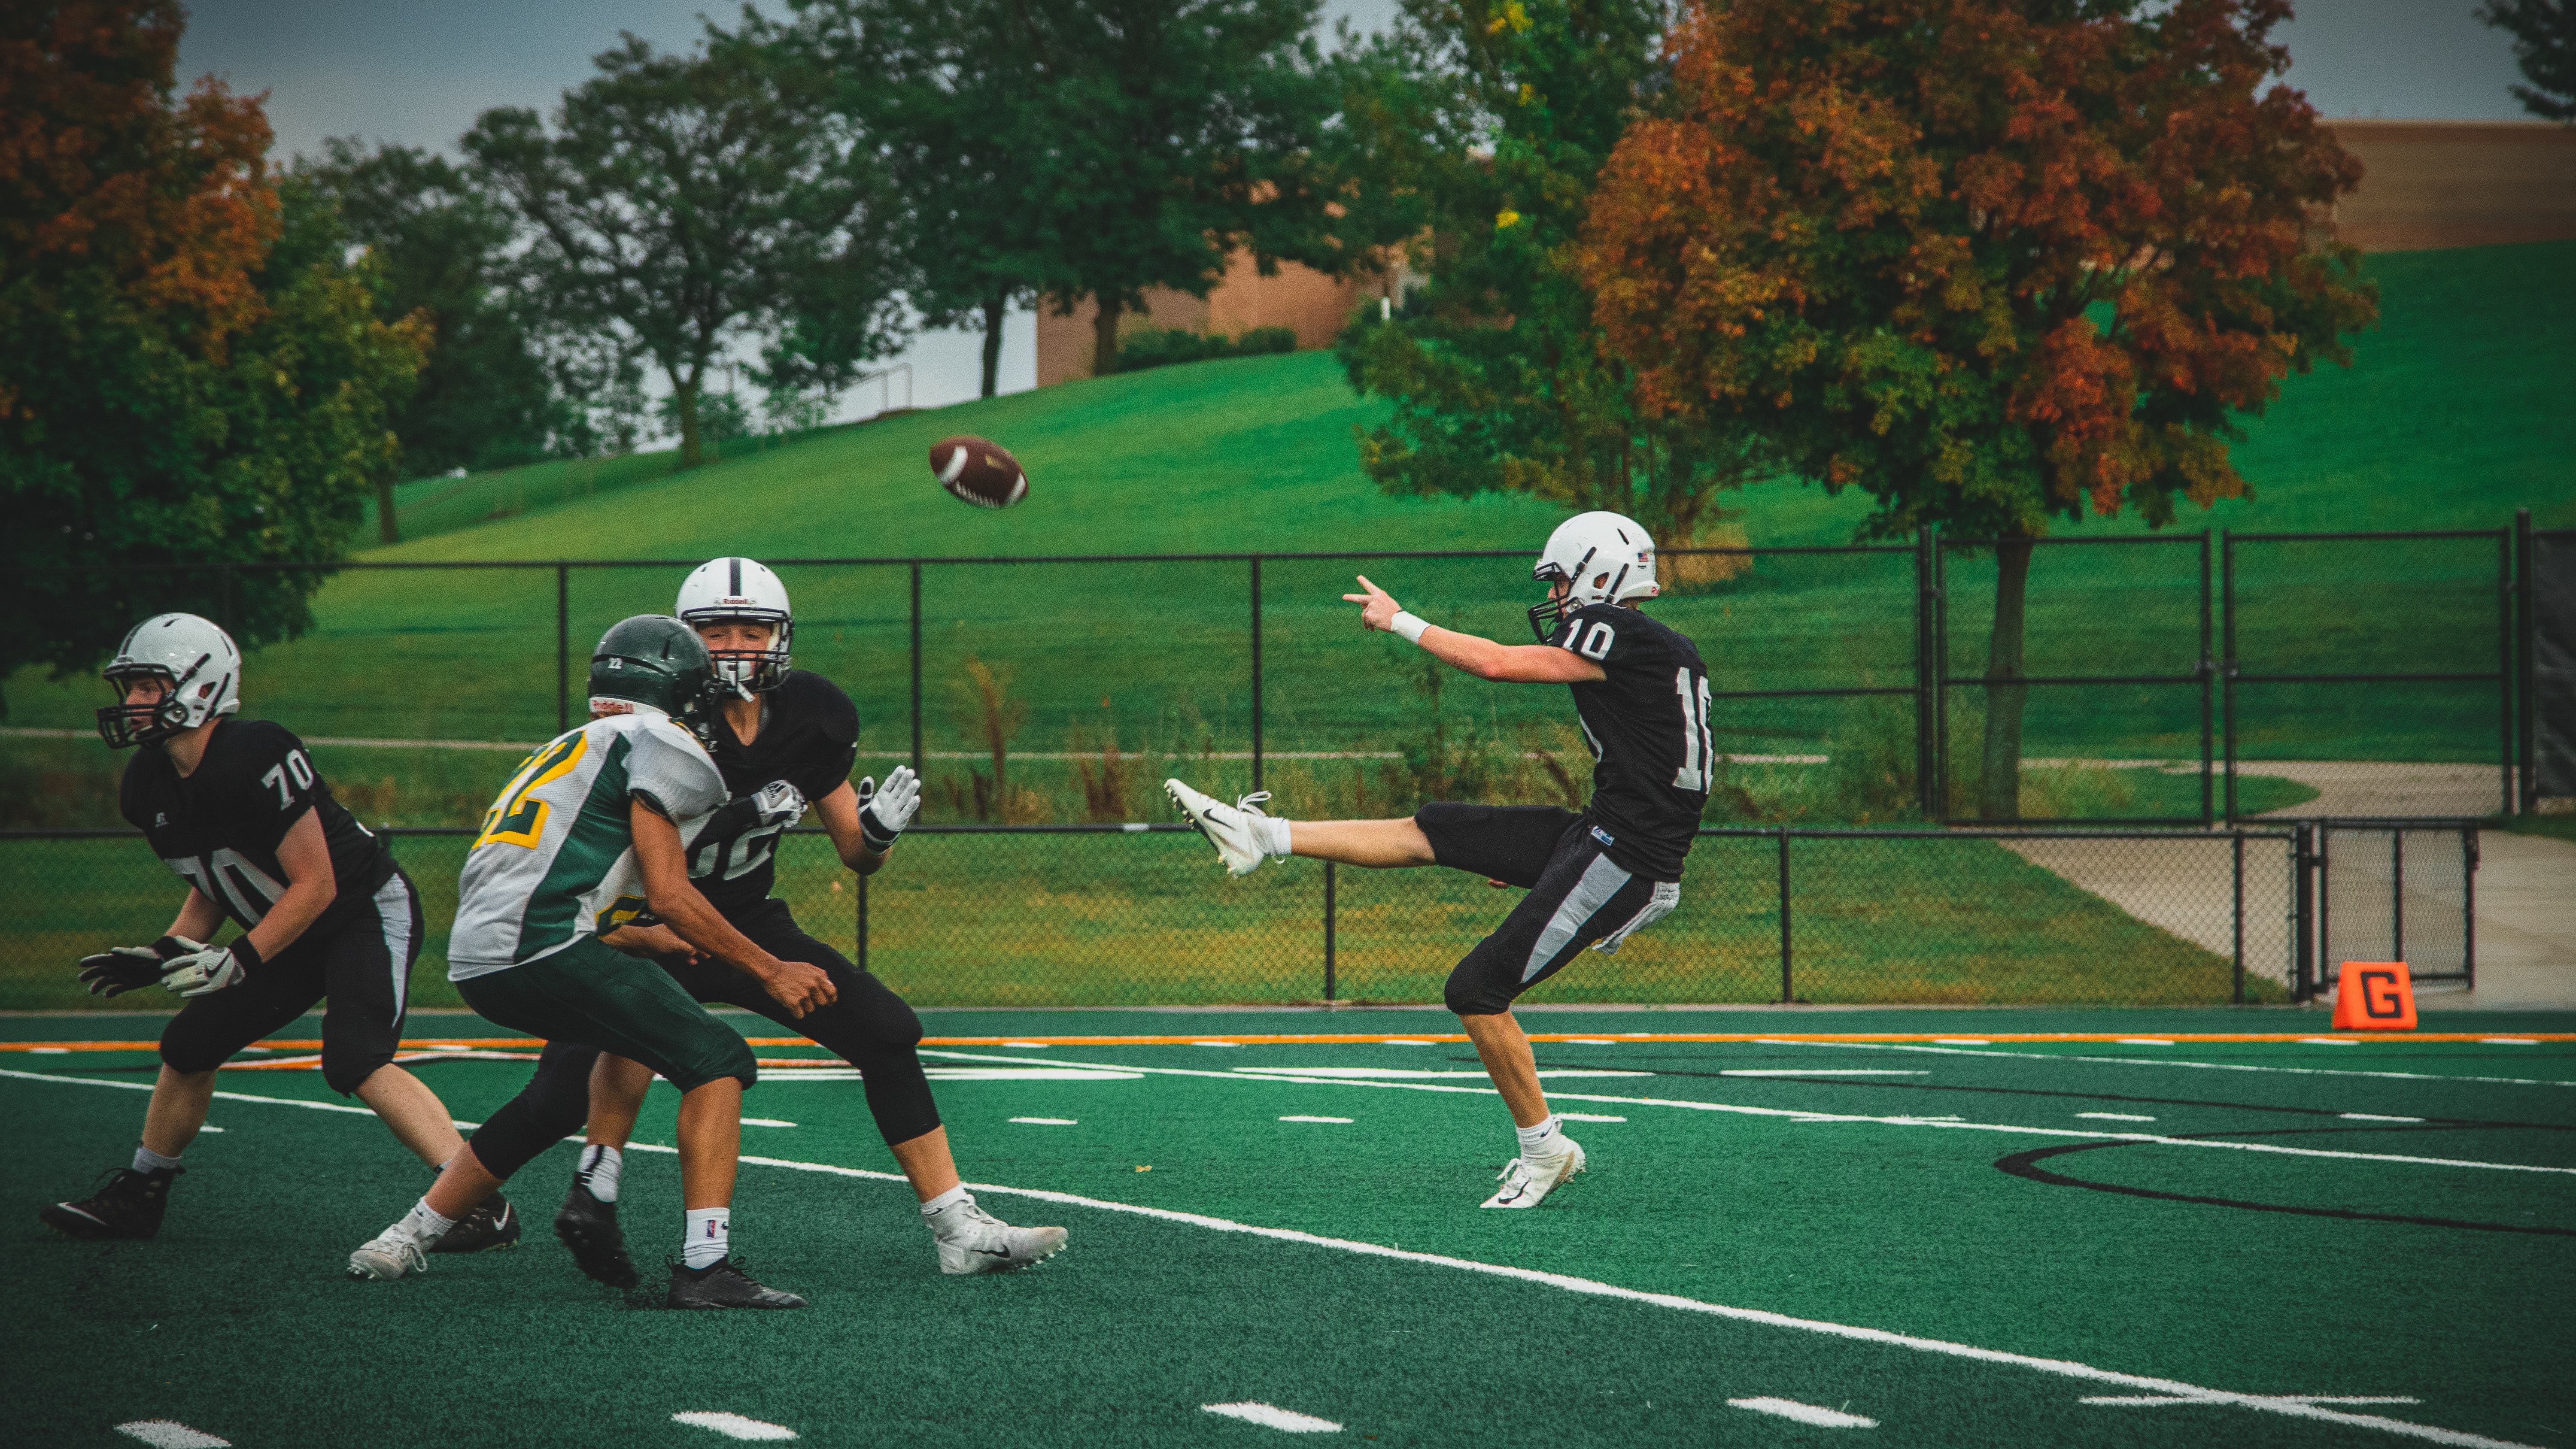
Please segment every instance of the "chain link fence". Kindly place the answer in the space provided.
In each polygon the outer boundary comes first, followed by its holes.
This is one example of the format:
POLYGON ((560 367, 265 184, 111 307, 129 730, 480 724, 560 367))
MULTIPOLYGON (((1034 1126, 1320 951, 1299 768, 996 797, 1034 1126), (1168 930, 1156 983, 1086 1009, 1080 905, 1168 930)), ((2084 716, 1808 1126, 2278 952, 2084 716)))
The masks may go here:
MULTIPOLYGON (((2342 874, 2324 891, 2299 887, 2302 861, 2323 856, 2304 827, 2205 831, 1883 831, 1717 828, 1703 832, 1691 857, 1680 909, 1613 955, 1588 955, 1531 994, 1532 1002, 1661 1003, 2217 1004, 2287 1002, 2317 980, 2302 914, 2325 902, 2384 917, 2342 874)), ((804 926, 923 1006, 1076 1006, 1438 1002, 1450 967, 1517 899, 1454 870, 1369 871, 1293 859, 1229 880, 1202 839, 1182 826, 916 826, 885 871, 864 881, 845 870, 819 830, 792 830, 779 844, 777 890, 804 926)), ((0 836, 0 882, 17 908, 0 932, 0 1010, 166 1005, 158 996, 101 1002, 82 993, 72 967, 82 954, 157 938, 176 911, 182 889, 133 832, 11 832, 0 836)), ((444 979, 446 941, 470 830, 391 830, 393 851, 422 894, 428 929, 412 999, 422 1007, 459 1004, 444 979)), ((2465 891, 2439 873, 2471 867, 2410 842, 2410 892, 2465 891)), ((2334 860, 2364 859, 2367 832, 2356 826, 2329 846, 2334 860)), ((2413 906, 2404 943, 2420 950, 2437 926, 2413 906)), ((2332 950, 2359 938, 2336 927, 2322 933, 2332 950)))
MULTIPOLYGON (((1994 671, 1996 541, 1922 536, 1909 545, 1669 550, 1656 615, 1696 640, 1709 664, 1723 759, 1708 816, 1713 824, 1836 826, 1993 816, 1985 823, 2206 824, 2285 814, 2460 817, 2513 799, 2515 766, 2540 728, 2517 667, 2514 559, 2558 556, 2499 531, 2434 534, 2070 536, 2032 544, 2021 670, 1994 671), (2018 757, 1988 748, 1988 724, 2018 706, 2018 757), (1984 791, 1988 754, 2016 770, 2017 790, 1984 791)), ((1498 551, 995 559, 776 560, 797 599, 796 658, 849 691, 860 711, 863 772, 911 761, 925 775, 925 821, 948 824, 1118 824, 1162 818, 1159 779, 1180 773, 1214 794, 1269 787, 1300 815, 1397 815, 1431 799, 1581 801, 1590 763, 1558 691, 1485 687, 1358 625, 1342 596, 1365 573, 1428 620, 1510 641, 1525 636, 1529 553, 1498 551)), ((471 820, 507 769, 492 753, 524 748, 576 720, 590 641, 618 617, 665 610, 691 560, 332 565, 311 629, 248 662, 246 703, 303 734, 341 795, 371 821, 424 825, 471 820)), ((100 691, 94 678, 48 681, 31 669, 8 681, 11 747, 0 759, 0 822, 23 826, 111 824, 114 760, 86 743, 100 691)), ((198 603, 224 620, 250 565, 154 568, 197 581, 198 603)), ((72 581, 38 568, 19 585, 81 587, 112 606, 137 587, 136 571, 93 570, 72 581)))

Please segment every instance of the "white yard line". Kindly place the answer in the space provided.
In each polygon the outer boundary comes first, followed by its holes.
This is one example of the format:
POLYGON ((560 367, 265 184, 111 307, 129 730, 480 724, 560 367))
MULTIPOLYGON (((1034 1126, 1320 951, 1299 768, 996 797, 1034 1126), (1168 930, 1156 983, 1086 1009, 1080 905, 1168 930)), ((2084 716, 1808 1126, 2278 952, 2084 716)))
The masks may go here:
MULTIPOLYGON (((999 1194, 1328 1249, 1360 1256, 1435 1266, 1595 1296, 1869 1344, 2026 1369, 2062 1377, 2272 1414, 2369 1429, 2467 1449, 2537 1449, 2529 1446, 2429 1425, 2326 1409, 2304 1399, 2228 1392, 2173 1380, 2107 1370, 2069 1360, 2052 1359, 1629 1288, 1574 1276, 1458 1258, 1048 1190, 993 1184, 966 1184, 972 1192, 999 1194)), ((892 1183, 906 1181, 897 1173, 745 1154, 743 1164, 892 1183)), ((10 1071, 7 1077, 85 1085, 120 1085, 79 1078, 10 1071)), ((234 1099, 297 1106, 315 1105, 289 1099, 225 1093, 234 1099)), ((671 1152, 671 1148, 632 1143, 630 1150, 671 1152)), ((1240 1081, 1231 1073, 1189 1073, 1240 1081)))
POLYGON ((1239 1402, 1201 1405, 1203 1411, 1291 1433, 1321 1433, 1342 1431, 1342 1424, 1256 1401, 1239 1402))
POLYGON ((2576 1086, 2576 1080, 2533 1079, 2378 1070, 2316 1068, 2253 1064, 2216 1063, 2149 1057, 2116 1057, 2018 1051, 2000 1049, 1968 1050, 1956 1045, 1926 1045, 1913 1043, 1794 1041, 1783 1039, 1758 1039, 1756 1044, 1904 1052, 2175 1068, 2303 1075, 2320 1075, 2425 1081, 2564 1087, 2576 1086))
POLYGON ((1876 1428, 1877 1421, 1847 1412, 1771 1397, 1728 1399, 1730 1406, 1789 1419, 1815 1427, 1840 1428, 1876 1428))
POLYGON ((778 1441, 793 1440, 799 1437, 795 1431, 784 1426, 756 1420, 734 1413, 718 1411, 687 1411, 672 1414, 672 1421, 712 1430, 731 1439, 746 1441, 778 1441))
POLYGON ((171 1420, 156 1419, 133 1421, 114 1426, 117 1432, 160 1449, 229 1449, 229 1441, 171 1420))
MULTIPOLYGON (((1661 1107, 1823 1123, 1870 1123, 2086 1140, 2112 1140, 2280 1155, 2576 1176, 2576 1168, 2294 1147, 2275 1144, 2133 1132, 2095 1131, 1965 1121, 1944 1116, 1848 1114, 1699 1101, 1551 1091, 1551 1100, 1661 1107)), ((1063 1063, 1070 1066, 1141 1074, 1485 1095, 1498 1095, 1493 1088, 1415 1081, 1267 1074, 1254 1067, 1225 1072, 1129 1065, 1063 1063)), ((922 1049, 919 1055, 974 1060, 1011 1060, 945 1050, 922 1049)))

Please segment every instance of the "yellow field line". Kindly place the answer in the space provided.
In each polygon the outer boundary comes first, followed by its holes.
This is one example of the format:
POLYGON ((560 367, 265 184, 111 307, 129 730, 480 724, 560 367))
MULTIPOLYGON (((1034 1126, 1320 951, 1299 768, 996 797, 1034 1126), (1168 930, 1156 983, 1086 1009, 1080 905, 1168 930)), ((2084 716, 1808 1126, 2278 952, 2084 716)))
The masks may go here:
MULTIPOLYGON (((1598 1032, 1529 1033, 1533 1042, 1704 1043, 1740 1042, 1891 1043, 2112 1043, 2141 1041, 2145 1033, 1971 1033, 1965 1030, 1952 1033, 1685 1033, 1598 1032)), ((924 1037, 923 1046, 1008 1045, 1080 1046, 1221 1044, 1230 1045, 1306 1044, 1465 1043, 1463 1033, 1388 1033, 1352 1034, 1254 1034, 924 1037)), ((2175 1045, 2224 1042, 2273 1043, 2389 1040, 2472 1043, 2508 1036, 2504 1033, 2418 1032, 2162 1033, 2151 1040, 2175 1045)), ((0 1041, 0 1051, 37 1052, 154 1050, 159 1044, 151 1040, 0 1041)), ((452 1045, 474 1049, 534 1049, 544 1044, 536 1038, 483 1038, 447 1036, 403 1040, 405 1051, 452 1045)), ((319 1051, 320 1039, 274 1039, 257 1044, 269 1050, 319 1051)), ((2576 1042, 2576 1033, 2511 1033, 2511 1041, 2576 1042)), ((745 1039, 753 1046, 812 1046, 804 1037, 755 1037, 745 1039)))

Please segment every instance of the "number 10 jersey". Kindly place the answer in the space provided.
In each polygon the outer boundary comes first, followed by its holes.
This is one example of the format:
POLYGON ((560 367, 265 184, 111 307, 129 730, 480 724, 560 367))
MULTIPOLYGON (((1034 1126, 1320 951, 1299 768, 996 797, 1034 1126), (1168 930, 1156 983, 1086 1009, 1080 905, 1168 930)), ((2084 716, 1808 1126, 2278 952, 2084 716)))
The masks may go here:
POLYGON ((1601 666, 1607 678, 1570 685, 1587 744, 1597 760, 1586 818, 1616 865, 1652 881, 1677 881, 1706 804, 1715 763, 1709 720, 1710 693, 1705 666, 1689 638, 1634 609, 1605 603, 1588 605, 1565 616, 1548 642, 1601 666))
POLYGON ((642 709, 632 714, 607 716, 559 736, 523 762, 487 813, 461 873, 459 902, 448 954, 450 980, 461 981, 507 969, 557 952, 583 936, 605 932, 642 912, 646 903, 642 875, 634 857, 629 801, 640 795, 678 826, 684 846, 727 797, 720 771, 694 736, 660 712, 642 709))

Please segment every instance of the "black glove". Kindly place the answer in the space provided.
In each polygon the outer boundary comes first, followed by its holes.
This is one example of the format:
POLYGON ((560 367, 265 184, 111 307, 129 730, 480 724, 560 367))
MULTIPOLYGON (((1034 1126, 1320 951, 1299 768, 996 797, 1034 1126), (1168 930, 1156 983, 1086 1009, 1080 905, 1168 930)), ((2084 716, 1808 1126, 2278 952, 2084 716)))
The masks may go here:
POLYGON ((201 943, 174 936, 165 936, 149 947, 120 947, 81 958, 79 977, 93 995, 109 997, 145 986, 159 984, 165 962, 204 949, 201 943))

